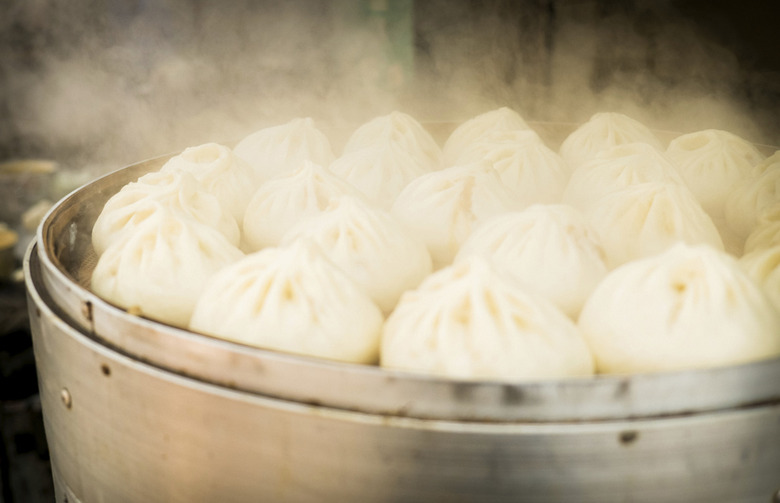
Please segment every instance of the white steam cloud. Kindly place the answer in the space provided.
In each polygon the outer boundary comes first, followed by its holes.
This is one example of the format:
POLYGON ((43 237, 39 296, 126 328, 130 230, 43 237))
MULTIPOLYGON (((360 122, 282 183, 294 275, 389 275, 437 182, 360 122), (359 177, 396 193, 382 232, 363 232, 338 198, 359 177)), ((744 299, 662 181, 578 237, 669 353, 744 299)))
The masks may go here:
MULTIPOLYGON (((393 109, 391 87, 379 80, 386 65, 383 41, 362 19, 363 12, 327 2, 213 2, 181 1, 139 2, 137 11, 113 8, 114 2, 80 1, 55 10, 27 8, 27 22, 44 14, 48 22, 72 27, 56 31, 36 54, 36 66, 9 72, 16 97, 9 110, 22 137, 39 138, 62 156, 77 152, 77 162, 113 168, 203 142, 235 140, 257 128, 299 116, 311 116, 336 125, 363 119, 366 112, 393 109)), ((54 2, 39 0, 35 4, 53 8, 54 2)))
POLYGON ((761 143, 778 143, 777 111, 746 106, 739 60, 731 52, 703 38, 692 25, 674 17, 664 18, 672 2, 652 2, 656 22, 637 27, 635 11, 599 17, 599 2, 493 1, 476 10, 471 2, 364 0, 249 1, 211 2, 204 0, 113 1, 109 0, 13 0, 0 27, 10 41, 1 51, 5 93, 10 97, 3 109, 17 137, 32 138, 53 156, 61 156, 77 168, 100 172, 209 141, 231 141, 264 126, 303 116, 312 116, 325 128, 344 131, 378 114, 400 109, 423 121, 459 121, 497 106, 512 106, 529 120, 581 122, 597 111, 622 111, 655 128, 683 132, 709 128, 726 129, 761 143))

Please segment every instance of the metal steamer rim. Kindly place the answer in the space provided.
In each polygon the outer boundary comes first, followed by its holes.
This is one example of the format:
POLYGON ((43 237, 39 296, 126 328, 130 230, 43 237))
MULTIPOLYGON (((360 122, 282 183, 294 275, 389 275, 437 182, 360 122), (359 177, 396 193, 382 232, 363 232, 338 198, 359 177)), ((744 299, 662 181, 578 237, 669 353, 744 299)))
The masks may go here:
MULTIPOLYGON (((65 320, 100 343, 130 357, 168 371, 227 388, 295 402, 380 415, 473 422, 587 422, 675 416, 780 403, 780 358, 710 369, 627 375, 597 375, 592 377, 528 382, 459 380, 383 369, 375 366, 344 363, 266 350, 199 334, 136 316, 97 297, 87 287, 96 259, 91 246, 91 229, 105 202, 124 185, 162 166, 170 155, 131 165, 100 177, 65 196, 47 214, 38 229, 36 252, 40 261, 42 283, 65 320)), ((539 123, 546 136, 556 141, 572 130, 572 124, 539 123)))

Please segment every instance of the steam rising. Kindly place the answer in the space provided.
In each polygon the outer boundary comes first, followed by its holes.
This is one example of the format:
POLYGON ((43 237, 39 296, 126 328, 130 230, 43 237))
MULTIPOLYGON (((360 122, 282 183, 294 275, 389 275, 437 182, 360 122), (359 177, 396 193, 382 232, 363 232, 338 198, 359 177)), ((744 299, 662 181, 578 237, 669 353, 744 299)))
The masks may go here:
MULTIPOLYGON (((620 111, 654 128, 685 132, 707 128, 723 128, 757 142, 778 144, 776 111, 751 109, 744 103, 739 61, 725 49, 708 42, 682 21, 650 23, 637 33, 636 16, 624 12, 605 17, 599 27, 583 20, 594 19, 594 2, 523 2, 522 10, 505 1, 476 13, 466 3, 437 1, 311 0, 293 2, 176 0, 145 2, 14 0, 2 27, 9 41, 1 57, 6 94, 12 97, 4 107, 15 134, 40 145, 45 154, 63 158, 78 168, 100 172, 209 141, 234 141, 261 127, 305 116, 314 117, 325 130, 345 131, 377 115, 400 109, 423 121, 460 121, 498 106, 512 106, 528 120, 582 122, 597 111, 620 111), (19 57, 19 47, 33 59, 19 57)), ((652 12, 663 17, 664 6, 652 12)))
MULTIPOLYGON (((20 99, 12 105, 12 116, 23 135, 43 139, 61 153, 79 151, 86 163, 109 163, 112 168, 207 141, 233 141, 254 129, 298 116, 310 116, 339 124, 359 120, 367 110, 390 109, 388 88, 376 80, 384 60, 382 41, 364 25, 349 18, 358 14, 328 6, 327 2, 223 2, 213 4, 172 0, 167 2, 150 2, 138 11, 118 11, 107 7, 108 3, 81 1, 77 8, 54 10, 59 24, 70 28, 57 30, 39 53, 38 66, 12 74, 20 99), (68 16, 85 16, 82 24, 68 16)), ((45 19, 50 19, 54 2, 37 2, 46 4, 45 19)), ((36 18, 37 12, 26 12, 27 17, 36 18)))

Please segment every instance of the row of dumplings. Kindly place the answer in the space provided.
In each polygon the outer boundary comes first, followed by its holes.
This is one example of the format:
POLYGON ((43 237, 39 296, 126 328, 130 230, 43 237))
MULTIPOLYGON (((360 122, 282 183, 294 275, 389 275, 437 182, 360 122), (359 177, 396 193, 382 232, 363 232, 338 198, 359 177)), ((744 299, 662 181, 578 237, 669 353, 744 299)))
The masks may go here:
POLYGON ((104 299, 152 319, 242 343, 299 354, 470 379, 528 379, 697 368, 745 362, 780 355, 780 151, 767 158, 750 143, 726 131, 709 130, 678 136, 666 148, 650 129, 623 114, 598 113, 568 136, 556 153, 513 109, 499 108, 458 125, 441 148, 427 130, 411 116, 395 111, 356 128, 337 158, 328 139, 309 118, 253 132, 232 148, 212 143, 190 148, 123 188, 106 203, 93 228, 93 246, 99 258, 92 276, 92 289, 104 299))

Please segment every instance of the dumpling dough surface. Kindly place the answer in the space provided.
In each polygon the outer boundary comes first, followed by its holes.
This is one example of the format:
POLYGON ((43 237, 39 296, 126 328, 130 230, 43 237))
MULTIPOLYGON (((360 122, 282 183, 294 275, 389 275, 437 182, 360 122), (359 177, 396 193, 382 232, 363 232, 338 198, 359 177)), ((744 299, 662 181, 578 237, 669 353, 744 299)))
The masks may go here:
POLYGON ((399 195, 390 211, 419 238, 426 243, 434 263, 435 270, 451 263, 461 245, 479 223, 495 215, 518 208, 504 187, 498 175, 488 164, 480 163, 443 169, 420 177, 411 182, 399 195))
POLYGON ((761 249, 771 247, 775 245, 780 245, 780 203, 775 203, 764 209, 760 214, 755 228, 747 238, 744 245, 744 254, 761 249))
POLYGON ((753 251, 742 256, 739 260, 740 265, 754 281, 761 286, 780 314, 780 243, 753 251))
POLYGON ((327 257, 338 266, 371 297, 384 313, 392 311, 402 293, 417 286, 432 270, 431 258, 425 244, 414 236, 387 212, 375 208, 354 197, 343 196, 332 201, 323 213, 297 226, 285 235, 281 243, 282 247, 300 239, 308 239, 316 243, 327 257))
POLYGON ((305 160, 301 167, 285 175, 281 175, 263 184, 254 195, 246 209, 242 227, 244 239, 249 250, 256 251, 268 246, 276 246, 281 240, 285 233, 300 222, 324 211, 332 199, 345 195, 359 196, 358 190, 323 167, 305 160))
POLYGON ((603 150, 618 145, 638 142, 645 143, 659 150, 663 149, 662 144, 649 128, 638 121, 623 114, 612 112, 595 113, 588 121, 580 126, 565 139, 560 148, 560 153, 571 169, 575 169, 580 165, 594 158, 603 150))
POLYGON ((765 294, 740 268, 735 258, 705 245, 691 246, 679 244, 662 254, 627 264, 611 272, 596 289, 586 303, 579 318, 579 325, 595 356, 597 371, 605 373, 628 373, 685 370, 743 363, 780 355, 780 317, 765 294))
POLYGON ((749 177, 753 169, 764 157, 752 144, 734 134, 724 131, 710 129, 682 135, 671 141, 667 149, 667 154, 678 167, 684 180, 704 209, 716 220, 723 218, 727 197, 737 184, 749 177))
POLYGON ((186 327, 197 299, 209 278, 217 271, 242 257, 243 253, 227 241, 222 234, 207 226, 188 219, 179 218, 167 209, 155 213, 122 239, 111 244, 100 257, 91 277, 91 288, 97 295, 126 309, 138 310, 145 316, 177 326, 186 327))
POLYGON ((160 171, 165 172, 183 171, 192 174, 204 190, 214 195, 219 201, 233 216, 237 222, 241 221, 246 207, 259 183, 251 168, 228 147, 214 143, 208 143, 203 145, 187 148, 181 153, 167 161, 160 171))
POLYGON ((587 376, 593 374, 593 360, 588 348, 573 322, 554 306, 543 299, 527 293, 517 284, 491 267, 487 261, 479 257, 473 257, 432 274, 418 289, 405 293, 395 310, 386 321, 382 337, 381 365, 387 368, 429 373, 462 379, 551 379, 574 376, 587 376))
POLYGON ((539 136, 531 130, 513 130, 487 133, 464 149, 458 160, 458 164, 469 164, 482 161, 488 161, 499 175, 503 183, 516 201, 525 207, 537 203, 550 204, 560 202, 568 177, 568 170, 562 158, 556 153, 547 147, 539 136))
POLYGON ((344 154, 330 165, 329 170, 354 186, 378 206, 389 209, 395 199, 405 186, 418 177, 433 171, 431 163, 425 158, 405 148, 397 142, 386 142, 367 146, 344 154))
POLYGON ((198 300, 189 326, 192 330, 251 345, 287 352, 355 363, 375 363, 378 357, 379 343, 383 318, 379 309, 360 288, 353 283, 338 267, 329 261, 313 243, 304 240, 283 248, 268 248, 250 255, 219 272, 198 300))
POLYGON ((186 172, 151 172, 126 185, 106 202, 93 227, 92 234, 93 247, 98 255, 102 254, 113 241, 122 239, 125 234, 133 232, 136 227, 158 211, 169 210, 183 218, 189 218, 209 226, 222 233, 232 245, 238 246, 240 242, 240 230, 233 216, 226 211, 215 196, 201 189, 194 177, 186 172))
POLYGON ((267 180, 299 168, 306 160, 326 167, 335 159, 330 142, 326 135, 318 129, 313 119, 309 118, 296 118, 284 124, 264 128, 248 135, 239 142, 234 149, 235 154, 246 161, 253 169, 261 183, 267 180))
POLYGON ((598 235, 606 254, 608 267, 613 268, 630 261, 659 253, 680 241, 692 244, 704 243, 723 251, 723 242, 713 222, 686 187, 680 185, 650 182, 636 185, 609 194, 585 209, 585 218, 598 235))
POLYGON ((453 166, 459 164, 459 159, 465 149, 469 148, 472 144, 481 140, 487 135, 496 132, 523 130, 530 130, 529 124, 515 111, 507 107, 502 107, 497 109, 478 115, 462 123, 450 134, 443 147, 443 160, 445 166, 453 166))
POLYGON ((526 289, 542 296, 557 306, 564 312, 575 319, 588 296, 607 273, 604 253, 596 234, 574 208, 563 205, 534 205, 520 212, 511 212, 491 218, 475 230, 461 248, 456 258, 456 262, 475 255, 489 259, 496 268, 509 274, 526 289))
POLYGON ((603 197, 613 192, 646 182, 672 183, 684 186, 684 181, 676 168, 664 154, 655 148, 645 143, 630 143, 617 145, 603 150, 593 159, 580 165, 571 175, 562 198, 564 203, 583 209, 588 207, 603 197))
POLYGON ((729 194, 726 200, 725 213, 726 220, 732 232, 744 240, 758 225, 761 214, 770 207, 774 205, 780 205, 780 150, 773 155, 766 159, 753 169, 753 174, 737 184, 729 194))
POLYGON ((353 132, 343 149, 345 155, 365 148, 386 145, 393 145, 407 152, 424 166, 426 171, 439 170, 441 159, 441 150, 431 134, 415 119, 411 115, 396 111, 386 115, 377 117, 362 125, 353 132))

